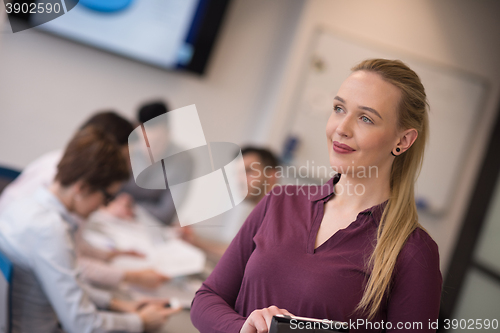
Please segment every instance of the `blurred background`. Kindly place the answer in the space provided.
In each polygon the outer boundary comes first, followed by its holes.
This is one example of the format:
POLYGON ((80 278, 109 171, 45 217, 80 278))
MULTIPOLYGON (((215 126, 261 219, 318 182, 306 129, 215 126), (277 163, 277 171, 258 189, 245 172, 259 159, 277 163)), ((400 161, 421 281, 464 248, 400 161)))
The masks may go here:
MULTIPOLYGON (((324 127, 327 117, 324 109, 352 66, 362 59, 371 56, 398 58, 406 62, 420 74, 428 90, 431 107, 431 143, 418 189, 421 222, 439 245, 444 282, 442 308, 442 318, 500 320, 500 122, 499 117, 500 63, 500 2, 495 0, 376 0, 272 0, 170 1, 136 0, 128 3, 130 7, 106 14, 104 8, 90 8, 92 1, 85 1, 60 18, 36 28, 13 33, 2 10, 0 19, 0 165, 20 170, 40 155, 64 146, 77 127, 95 111, 109 108, 118 110, 132 120, 140 103, 153 99, 166 99, 172 109, 196 104, 207 141, 222 141, 271 147, 286 163, 298 166, 314 160, 319 166, 327 154, 324 127)), ((305 182, 320 182, 320 178, 312 177, 305 182)))

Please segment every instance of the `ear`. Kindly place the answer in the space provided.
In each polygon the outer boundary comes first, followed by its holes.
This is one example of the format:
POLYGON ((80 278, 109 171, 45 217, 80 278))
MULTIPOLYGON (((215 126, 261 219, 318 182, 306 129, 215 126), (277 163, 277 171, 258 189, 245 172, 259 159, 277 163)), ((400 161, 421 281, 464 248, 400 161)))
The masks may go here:
POLYGON ((80 181, 75 182, 72 186, 74 192, 77 197, 84 197, 88 195, 90 191, 90 189, 88 185, 83 181, 79 180, 80 181))
POLYGON ((403 131, 400 136, 397 145, 401 150, 400 154, 401 153, 402 153, 409 149, 418 137, 418 131, 415 129, 410 129, 403 131))
POLYGON ((272 181, 273 179, 273 186, 279 183, 278 170, 278 168, 275 168, 273 174, 272 181))

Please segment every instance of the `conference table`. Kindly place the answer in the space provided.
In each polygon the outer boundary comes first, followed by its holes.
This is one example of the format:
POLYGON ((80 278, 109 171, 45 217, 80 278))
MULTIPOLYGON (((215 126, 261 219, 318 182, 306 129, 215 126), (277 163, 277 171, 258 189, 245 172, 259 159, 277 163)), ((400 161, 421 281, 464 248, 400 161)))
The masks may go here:
POLYGON ((126 299, 157 298, 168 298, 179 304, 185 309, 171 317, 159 332, 166 333, 193 333, 199 331, 191 324, 189 309, 192 299, 203 281, 208 276, 215 266, 214 262, 208 261, 203 251, 182 240, 179 235, 179 228, 165 226, 139 206, 135 210, 136 216, 134 220, 123 220, 115 217, 104 211, 98 211, 90 217, 83 232, 83 238, 94 247, 105 249, 133 250, 144 254, 146 258, 138 258, 127 256, 121 256, 115 259, 111 264, 124 269, 140 269, 153 268, 162 273, 171 277, 171 280, 154 290, 148 290, 122 283, 111 291, 117 296, 126 299))

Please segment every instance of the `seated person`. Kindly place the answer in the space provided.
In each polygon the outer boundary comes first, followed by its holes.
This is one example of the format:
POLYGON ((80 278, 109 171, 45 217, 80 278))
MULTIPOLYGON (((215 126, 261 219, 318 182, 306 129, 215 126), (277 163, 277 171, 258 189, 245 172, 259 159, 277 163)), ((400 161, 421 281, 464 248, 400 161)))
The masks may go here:
POLYGON ((0 250, 13 262, 12 291, 12 322, 13 332, 108 332, 115 331, 134 332, 151 331, 157 329, 176 310, 164 308, 165 304, 146 303, 144 307, 138 302, 120 301, 87 286, 83 289, 76 270, 76 257, 74 236, 77 226, 73 214, 84 219, 101 206, 111 200, 120 188, 121 182, 129 178, 129 170, 125 159, 115 139, 98 128, 88 126, 75 135, 68 145, 57 167, 57 173, 54 180, 48 188, 41 186, 34 192, 10 205, 0 213, 0 250), (131 313, 116 313, 97 310, 96 306, 103 307, 107 304, 107 310, 126 311, 131 313))
MULTIPOLYGON (((139 204, 144 208, 152 215, 166 225, 170 225, 173 221, 177 219, 176 212, 170 189, 159 189, 155 190, 151 189, 145 189, 138 186, 132 176, 131 178, 124 186, 122 191, 129 194, 135 203, 139 204)), ((165 102, 159 101, 145 104, 138 110, 138 121, 140 125, 170 111, 165 102)), ((193 166, 193 162, 190 156, 186 155, 182 155, 177 159, 173 168, 175 171, 174 177, 179 177, 186 180, 192 174, 193 166)), ((162 129, 161 134, 165 136, 166 140, 154 143, 150 141, 150 144, 161 144, 166 145, 166 151, 178 150, 178 145, 174 142, 168 142, 168 128, 162 129)), ((127 205, 132 204, 123 199, 122 204, 127 205)), ((164 182, 164 179, 159 180, 164 182)))
MULTIPOLYGON (((94 248, 83 240, 79 231, 75 237, 78 262, 84 280, 103 286, 115 286, 122 281, 148 288, 156 288, 168 278, 152 270, 138 270, 126 271, 107 265, 108 261, 119 255, 134 255, 134 253, 115 251, 105 251, 94 248)), ((18 178, 7 186, 0 196, 0 212, 13 203, 35 192, 40 185, 48 186, 54 179, 57 169, 57 165, 61 159, 63 152, 59 150, 48 153, 39 158, 26 167, 18 178)), ((81 126, 82 129, 91 126, 103 128, 109 134, 114 137, 120 146, 120 150, 128 161, 128 136, 134 128, 131 123, 113 111, 97 112, 81 126)), ((109 208, 110 212, 123 218, 128 218, 132 216, 131 208, 121 203, 116 204, 112 203, 109 208)), ((125 201, 127 198, 118 198, 117 200, 125 201)))
POLYGON ((242 148, 242 153, 245 165, 245 169, 247 177, 248 193, 246 200, 252 204, 255 207, 266 194, 278 183, 277 174, 278 160, 276 156, 268 149, 249 146, 242 148))
POLYGON ((270 150, 263 148, 248 146, 242 149, 242 154, 245 166, 246 178, 248 189, 248 194, 244 201, 229 211, 207 220, 182 229, 185 239, 189 241, 194 245, 204 250, 213 261, 218 261, 225 251, 233 239, 248 216, 261 199, 278 183, 277 174, 278 160, 270 150))

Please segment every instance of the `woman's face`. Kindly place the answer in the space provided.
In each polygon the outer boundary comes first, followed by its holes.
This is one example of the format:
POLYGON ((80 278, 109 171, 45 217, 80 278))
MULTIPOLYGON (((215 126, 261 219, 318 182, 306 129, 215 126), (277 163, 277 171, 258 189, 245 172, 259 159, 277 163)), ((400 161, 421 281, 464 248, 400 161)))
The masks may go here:
POLYGON ((342 84, 333 102, 333 110, 326 127, 327 142, 331 166, 337 172, 352 175, 353 169, 355 176, 362 177, 360 172, 365 169, 364 177, 368 177, 369 167, 376 167, 377 173, 372 169, 372 176, 377 175, 391 166, 393 159, 390 151, 394 151, 399 140, 399 134, 397 128, 397 108, 401 93, 397 87, 383 80, 381 76, 375 73, 366 71, 355 71, 342 84))
POLYGON ((74 201, 74 212, 83 218, 87 218, 92 213, 101 207, 107 204, 107 200, 111 197, 115 196, 121 187, 121 182, 116 182, 107 188, 95 191, 89 191, 88 187, 84 186, 80 187, 74 201))

